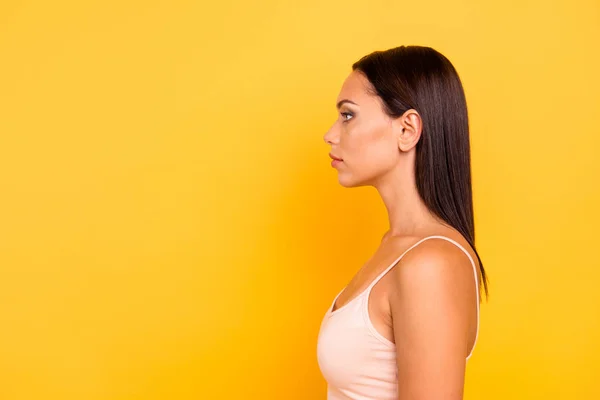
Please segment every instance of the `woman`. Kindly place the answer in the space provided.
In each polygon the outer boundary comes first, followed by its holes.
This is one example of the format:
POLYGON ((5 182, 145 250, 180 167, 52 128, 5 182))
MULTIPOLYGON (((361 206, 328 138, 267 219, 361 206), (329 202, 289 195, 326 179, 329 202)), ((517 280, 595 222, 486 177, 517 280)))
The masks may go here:
POLYGON ((478 335, 480 295, 480 282, 488 293, 487 278, 474 244, 474 225, 470 165, 469 132, 466 101, 458 74, 448 59, 430 47, 402 46, 367 55, 354 64, 340 91, 337 101, 339 117, 324 137, 331 150, 332 166, 337 170, 339 183, 345 187, 374 186, 388 211, 389 227, 376 251, 335 298, 322 321, 317 348, 319 366, 328 384, 328 399, 462 400, 466 363, 473 351, 478 335))

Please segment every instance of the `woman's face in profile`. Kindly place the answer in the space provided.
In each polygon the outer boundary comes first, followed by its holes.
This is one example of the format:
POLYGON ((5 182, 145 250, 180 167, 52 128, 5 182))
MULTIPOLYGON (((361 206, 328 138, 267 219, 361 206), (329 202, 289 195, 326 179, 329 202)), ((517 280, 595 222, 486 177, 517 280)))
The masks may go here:
POLYGON ((338 108, 338 117, 323 138, 331 147, 331 157, 342 160, 332 162, 338 173, 338 179, 341 185, 347 187, 354 187, 375 184, 380 177, 395 167, 398 162, 399 152, 396 140, 393 133, 392 119, 383 112, 383 104, 379 96, 367 92, 371 85, 367 78, 361 72, 353 71, 345 80, 336 101, 338 108))

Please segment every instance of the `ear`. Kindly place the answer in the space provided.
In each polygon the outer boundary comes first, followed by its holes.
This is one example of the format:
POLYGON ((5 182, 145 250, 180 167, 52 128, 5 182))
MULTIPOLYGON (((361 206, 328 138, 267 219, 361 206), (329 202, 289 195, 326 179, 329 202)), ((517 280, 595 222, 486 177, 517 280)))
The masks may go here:
POLYGON ((409 109, 404 114, 393 121, 394 128, 396 135, 399 151, 406 152, 415 147, 420 138, 422 131, 422 120, 417 111, 413 109, 409 109))

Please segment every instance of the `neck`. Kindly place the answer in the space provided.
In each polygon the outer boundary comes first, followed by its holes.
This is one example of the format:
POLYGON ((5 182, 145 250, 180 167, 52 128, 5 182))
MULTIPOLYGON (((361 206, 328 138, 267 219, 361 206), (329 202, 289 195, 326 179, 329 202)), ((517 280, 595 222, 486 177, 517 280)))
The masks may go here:
POLYGON ((394 184, 380 185, 376 186, 386 208, 388 216, 389 229, 385 235, 386 237, 393 236, 399 237, 404 236, 421 236, 425 232, 429 232, 435 227, 439 227, 441 223, 430 211, 422 200, 418 193, 414 179, 404 180, 394 179, 394 184), (396 182, 402 182, 400 185, 396 182))

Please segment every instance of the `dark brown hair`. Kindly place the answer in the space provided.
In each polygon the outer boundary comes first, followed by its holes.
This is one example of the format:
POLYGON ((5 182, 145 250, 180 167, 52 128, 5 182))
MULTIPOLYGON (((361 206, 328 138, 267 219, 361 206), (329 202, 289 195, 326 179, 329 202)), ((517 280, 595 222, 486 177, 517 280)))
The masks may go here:
POLYGON ((474 250, 479 262, 481 277, 487 298, 488 294, 488 280, 479 255, 475 247, 475 236, 471 179, 469 127, 466 100, 461 81, 454 67, 446 57, 430 47, 416 46, 401 46, 384 51, 376 51, 363 57, 352 65, 352 69, 360 71, 365 75, 384 104, 384 111, 391 117, 399 117, 410 109, 416 110, 422 118, 422 135, 416 146, 416 158, 415 165, 416 183, 419 194, 430 211, 461 233, 474 250))

